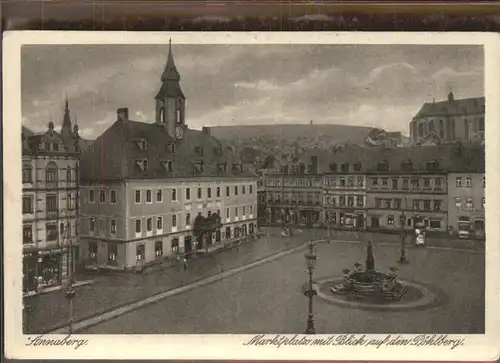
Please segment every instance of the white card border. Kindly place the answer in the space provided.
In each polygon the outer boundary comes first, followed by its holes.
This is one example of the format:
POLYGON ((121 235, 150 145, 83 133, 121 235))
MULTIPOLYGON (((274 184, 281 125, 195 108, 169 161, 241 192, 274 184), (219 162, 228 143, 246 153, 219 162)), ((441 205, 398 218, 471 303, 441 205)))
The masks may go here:
POLYGON ((349 33, 315 32, 138 32, 13 31, 3 33, 3 107, 4 183, 4 301, 5 355, 10 358, 65 359, 81 358, 110 359, 274 359, 399 360, 481 361, 498 359, 500 336, 500 309, 499 268, 500 258, 498 238, 499 234, 499 204, 491 202, 498 200, 498 174, 500 159, 498 144, 500 107, 500 80, 497 72, 500 68, 500 37, 493 33, 463 33, 353 32, 349 33), (20 322, 22 317, 21 268, 22 245, 14 242, 21 240, 21 197, 22 193, 21 174, 21 144, 20 140, 21 116, 21 55, 20 48, 24 44, 166 44, 171 36, 177 44, 364 44, 440 44, 483 45, 485 53, 486 132, 487 136, 486 151, 487 180, 486 229, 487 238, 486 253, 486 291, 485 296, 486 318, 484 335, 466 335, 466 346, 454 350, 436 347, 373 348, 363 347, 246 347, 241 344, 247 341, 254 335, 76 335, 72 338, 89 339, 89 344, 77 350, 65 347, 26 347, 27 337, 22 335, 20 322))

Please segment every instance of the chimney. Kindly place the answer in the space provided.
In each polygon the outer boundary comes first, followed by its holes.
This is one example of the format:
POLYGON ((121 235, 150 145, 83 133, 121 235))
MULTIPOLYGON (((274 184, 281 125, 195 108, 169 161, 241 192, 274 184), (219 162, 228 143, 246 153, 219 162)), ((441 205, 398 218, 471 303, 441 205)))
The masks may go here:
POLYGON ((318 160, 317 156, 311 156, 311 163, 312 173, 317 173, 318 160))
POLYGON ((129 116, 128 108, 119 108, 117 111, 117 119, 118 121, 122 121, 124 122, 128 121, 128 114, 129 116))
POLYGON ((202 127, 202 132, 208 135, 211 135, 210 127, 202 127))

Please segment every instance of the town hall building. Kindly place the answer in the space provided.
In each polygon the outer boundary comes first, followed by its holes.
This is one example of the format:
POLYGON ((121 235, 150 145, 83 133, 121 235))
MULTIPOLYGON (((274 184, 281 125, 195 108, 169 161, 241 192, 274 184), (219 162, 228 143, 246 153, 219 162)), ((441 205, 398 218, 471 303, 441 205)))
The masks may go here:
POLYGON ((205 127, 201 130, 190 129, 186 123, 186 98, 180 84, 180 74, 175 64, 170 43, 167 63, 161 78, 161 86, 154 100, 156 110, 154 123, 139 122, 129 119, 129 108, 118 108, 116 121, 86 150, 81 161, 81 245, 80 256, 84 256, 86 268, 141 270, 153 264, 163 262, 180 254, 187 254, 257 232, 257 177, 245 169, 238 157, 211 135, 209 128, 205 127), (207 220, 215 214, 218 222, 206 240, 197 238, 195 231, 199 220, 207 220))

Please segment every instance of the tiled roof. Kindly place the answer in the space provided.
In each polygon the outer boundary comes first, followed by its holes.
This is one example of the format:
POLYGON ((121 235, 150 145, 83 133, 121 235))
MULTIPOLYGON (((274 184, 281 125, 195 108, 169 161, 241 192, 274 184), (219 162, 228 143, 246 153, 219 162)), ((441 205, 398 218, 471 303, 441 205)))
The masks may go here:
POLYGON ((235 155, 224 148, 218 140, 211 136, 208 132, 186 129, 182 140, 176 140, 170 136, 164 126, 159 124, 139 122, 130 120, 118 120, 103 133, 85 152, 80 163, 81 167, 82 179, 91 181, 134 179, 171 178, 182 178, 212 176, 227 177, 246 177, 254 175, 243 167, 243 171, 233 168, 234 163, 238 168, 242 163, 235 155), (147 170, 142 170, 138 163, 141 160, 147 160, 147 170), (170 172, 166 166, 166 161, 171 161, 173 166, 170 172), (226 172, 221 171, 222 163, 226 163, 226 172), (140 144, 144 140, 146 144, 146 149, 141 148, 140 144), (171 149, 171 144, 175 144, 175 153, 171 149), (199 147, 203 147, 202 153, 200 152, 199 147), (196 168, 202 164, 202 169, 196 168))
POLYGON ((481 114, 485 112, 484 108, 485 104, 485 97, 480 97, 476 98, 471 98, 454 100, 440 101, 441 102, 424 103, 415 118, 421 118, 431 116, 448 116, 470 114, 481 114))
POLYGON ((445 145, 421 146, 408 147, 391 149, 379 150, 368 167, 370 171, 377 171, 380 162, 387 161, 389 172, 406 172, 404 163, 411 162, 412 170, 416 172, 428 170, 428 162, 437 162, 436 166, 436 170, 447 172, 454 171, 467 172, 484 172, 485 168, 485 152, 483 148, 479 147, 461 146, 461 144, 447 144, 445 145))
POLYGON ((352 172, 352 166, 356 163, 361 163, 360 168, 357 172, 377 172, 379 168, 379 163, 387 162, 388 170, 380 172, 406 172, 404 164, 410 161, 414 172, 429 170, 427 162, 437 162, 437 170, 445 172, 485 172, 485 152, 484 147, 464 144, 443 144, 445 145, 386 148, 375 148, 369 149, 356 146, 341 148, 337 150, 315 149, 310 149, 299 158, 306 167, 311 164, 311 157, 316 155, 318 162, 317 173, 330 173, 330 164, 337 163, 337 172, 340 172, 342 163, 350 163, 349 171, 352 172))

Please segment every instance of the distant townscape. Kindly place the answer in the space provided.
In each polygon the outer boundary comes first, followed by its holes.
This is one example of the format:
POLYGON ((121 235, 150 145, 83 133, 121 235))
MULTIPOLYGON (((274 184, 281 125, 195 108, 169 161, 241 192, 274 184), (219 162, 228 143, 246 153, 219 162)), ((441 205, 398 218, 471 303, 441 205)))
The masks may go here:
MULTIPOLYGON (((415 230, 425 230, 425 236, 458 241, 484 241, 485 234, 485 97, 456 99, 452 91, 442 100, 423 102, 412 119, 406 121, 409 135, 374 127, 323 124, 305 120, 304 124, 203 127, 200 131, 189 128, 186 122, 186 98, 170 44, 165 67, 158 82, 158 91, 151 104, 156 116, 150 123, 133 120, 127 106, 119 108, 109 127, 94 140, 83 140, 70 112, 70 104, 66 99, 61 126, 49 121, 45 132, 36 133, 22 126, 23 291, 26 299, 63 288, 68 301, 78 301, 80 287, 96 298, 76 306, 79 319, 107 311, 113 303, 127 303, 142 296, 112 288, 113 283, 101 291, 98 283, 91 285, 89 273, 110 275, 128 272, 138 273, 177 266, 187 272, 201 257, 247 243, 268 243, 269 252, 281 244, 279 238, 293 238, 304 231, 317 230, 334 240, 336 233, 370 233, 415 236, 415 230), (271 237, 273 228, 278 230, 278 237, 271 237)), ((49 307, 30 299, 26 305, 25 331, 40 333, 73 324, 73 306, 62 308, 64 300, 51 305, 62 307, 48 319, 41 306, 49 307)), ((223 272, 239 259, 235 248, 230 262, 218 262, 198 270, 223 272)))

